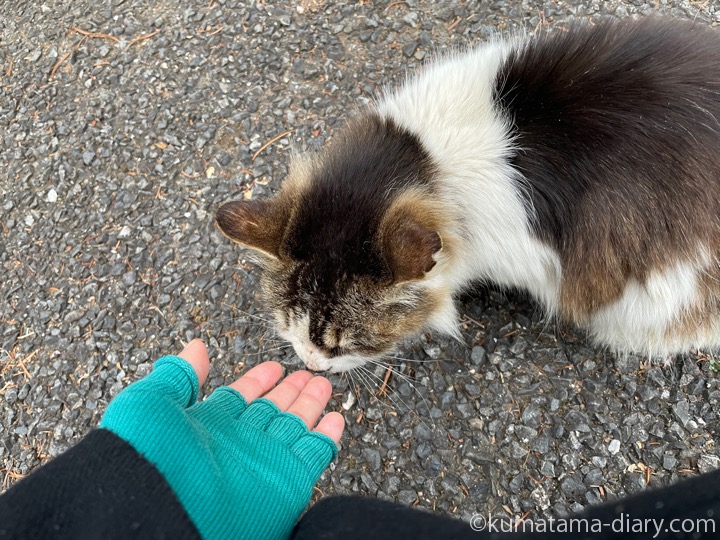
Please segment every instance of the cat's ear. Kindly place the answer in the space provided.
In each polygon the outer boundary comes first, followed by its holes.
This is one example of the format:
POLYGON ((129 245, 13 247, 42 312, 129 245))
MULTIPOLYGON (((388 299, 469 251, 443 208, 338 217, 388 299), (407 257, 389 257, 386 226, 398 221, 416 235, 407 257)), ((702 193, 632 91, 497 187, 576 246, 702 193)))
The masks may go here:
POLYGON ((261 252, 275 258, 279 257, 279 250, 289 217, 286 206, 276 199, 270 199, 233 201, 222 205, 216 213, 216 222, 221 232, 234 241, 244 246, 261 252))
POLYGON ((402 225, 390 234, 388 254, 394 279, 397 283, 422 279, 436 264, 435 255, 442 250, 442 240, 438 232, 424 227, 416 223, 411 222, 402 225))
POLYGON ((391 269, 394 283, 421 280, 436 264, 436 255, 442 250, 443 244, 440 234, 428 223, 427 214, 419 215, 416 208, 403 204, 395 206, 389 210, 380 227, 380 239, 382 252, 391 269))

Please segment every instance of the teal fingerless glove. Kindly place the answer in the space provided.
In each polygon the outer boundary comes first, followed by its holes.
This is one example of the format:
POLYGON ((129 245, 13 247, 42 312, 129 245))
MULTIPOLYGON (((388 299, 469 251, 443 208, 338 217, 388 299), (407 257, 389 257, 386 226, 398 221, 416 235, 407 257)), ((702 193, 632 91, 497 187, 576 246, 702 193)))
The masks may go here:
POLYGON ((270 400, 258 399, 248 404, 238 392, 228 387, 220 387, 202 402, 197 402, 199 387, 198 379, 190 364, 178 357, 166 356, 157 361, 151 374, 122 391, 109 405, 100 425, 125 440, 157 467, 174 491, 203 538, 207 540, 239 538, 256 540, 287 538, 300 515, 310 501, 312 490, 320 475, 338 453, 335 443, 324 435, 309 431, 300 417, 280 411, 270 400))

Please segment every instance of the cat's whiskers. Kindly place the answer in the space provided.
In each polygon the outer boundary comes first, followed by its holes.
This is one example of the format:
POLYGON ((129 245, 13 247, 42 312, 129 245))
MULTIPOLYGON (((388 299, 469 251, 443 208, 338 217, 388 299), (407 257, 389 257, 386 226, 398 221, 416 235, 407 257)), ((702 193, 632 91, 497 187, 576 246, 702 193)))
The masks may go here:
MULTIPOLYGON (((392 395, 392 391, 384 393, 393 405, 391 406, 384 402, 377 394, 374 390, 382 387, 382 380, 368 369, 362 366, 359 366, 353 370, 358 377, 364 384, 369 394, 370 398, 375 397, 378 404, 379 404, 390 412, 397 412, 400 408, 398 402, 392 395), (378 382, 374 383, 373 379, 378 382)), ((398 399, 405 408, 411 411, 413 411, 403 399, 397 396, 398 399)))
MULTIPOLYGON (((391 391, 386 391, 385 394, 392 403, 395 408, 399 410, 398 401, 411 413, 415 414, 421 423, 429 428, 422 418, 413 407, 410 407, 406 401, 402 399, 398 393, 391 389, 391 391), (397 401, 392 396, 394 393, 397 401)), ((430 410, 426 400, 412 383, 408 380, 407 376, 404 376, 391 368, 389 365, 374 361, 370 362, 384 368, 389 368, 392 373, 394 373, 404 379, 422 399, 428 411, 430 410)), ((358 365, 358 369, 365 373, 372 383, 373 378, 378 383, 377 389, 388 388, 384 380, 366 367, 358 365)), ((381 399, 377 401, 387 407, 387 404, 383 403, 381 399)), ((431 419, 433 430, 435 427, 434 421, 431 419)), ((368 384, 368 391, 373 392, 368 384)))
MULTIPOLYGON (((234 269, 236 272, 240 272, 246 278, 254 285, 255 285, 258 276, 252 273, 246 269, 240 266, 235 266, 234 269)), ((246 251, 247 260, 256 266, 260 267, 261 266, 258 262, 257 259, 251 251, 246 251)))
POLYGON ((361 398, 363 385, 367 389, 370 396, 374 395, 371 386, 368 381, 357 368, 353 368, 353 369, 346 372, 350 376, 353 381, 355 386, 354 391, 359 405, 361 398), (357 378, 357 382, 352 375, 353 372, 357 378))
POLYGON ((247 357, 256 356, 269 353, 276 351, 280 351, 285 350, 292 347, 291 343, 286 345, 282 345, 277 347, 275 347, 268 349, 263 349, 257 352, 251 353, 246 353, 245 356, 247 357))
POLYGON ((391 363, 385 363, 375 360, 370 359, 370 363, 381 367, 388 370, 393 374, 394 374, 409 385, 421 399, 426 408, 429 414, 430 408, 428 402, 419 390, 410 377, 400 372, 399 369, 394 368, 391 363))
POLYGON ((224 324, 229 323, 236 322, 243 326, 249 326, 267 328, 268 323, 260 322, 256 322, 244 320, 245 316, 240 316, 236 317, 230 317, 221 319, 217 319, 212 321, 206 321, 202 326, 206 328, 215 325, 224 324))
POLYGON ((384 356, 383 359, 398 360, 398 361, 414 363, 429 363, 436 362, 439 360, 435 359, 428 359, 424 360, 407 358, 395 356, 384 356))
POLYGON ((362 408, 360 401, 361 397, 361 385, 357 382, 353 376, 352 372, 353 370, 343 372, 343 375, 347 375, 349 382, 349 390, 354 396, 358 405, 362 408))
POLYGON ((236 323, 238 327, 260 327, 266 331, 260 336, 260 339, 264 339, 269 333, 275 338, 277 335, 276 330, 272 321, 261 316, 249 313, 242 310, 237 310, 240 314, 228 317, 204 322, 202 326, 204 328, 231 323, 236 323))
POLYGON ((262 321, 270 325, 273 324, 272 320, 261 316, 257 314, 246 311, 226 304, 225 306, 239 313, 243 316, 245 316, 262 321))
MULTIPOLYGON (((381 389, 383 380, 381 379, 371 371, 363 366, 359 366, 352 371, 357 370, 356 374, 360 380, 364 382, 366 388, 371 396, 380 397, 374 392, 374 388, 381 389), (373 379, 377 380, 377 385, 373 384, 373 379)), ((377 399, 377 402, 390 411, 394 411, 399 409, 398 403, 392 396, 390 391, 385 394, 392 403, 394 407, 391 407, 380 399, 377 399)), ((408 410, 412 410, 403 399, 397 396, 401 404, 405 406, 408 410)))
POLYGON ((227 305, 231 309, 237 311, 237 315, 221 319, 216 319, 212 321, 207 321, 204 326, 209 326, 227 323, 228 322, 237 322, 239 327, 260 327, 263 331, 252 340, 258 350, 255 352, 243 352, 242 356, 249 358, 258 356, 262 357, 269 353, 291 349, 292 345, 278 335, 273 321, 260 315, 241 310, 234 306, 227 305))

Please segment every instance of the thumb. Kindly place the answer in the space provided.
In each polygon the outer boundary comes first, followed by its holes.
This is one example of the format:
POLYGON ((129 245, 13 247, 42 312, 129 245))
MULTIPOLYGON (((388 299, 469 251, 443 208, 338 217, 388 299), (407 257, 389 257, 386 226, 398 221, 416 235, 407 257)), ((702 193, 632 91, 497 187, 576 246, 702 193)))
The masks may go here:
POLYGON ((194 339, 185 346, 185 348, 177 355, 181 358, 185 360, 191 365, 197 376, 201 387, 205 382, 209 372, 209 357, 207 349, 203 341, 199 339, 194 339))
POLYGON ((191 405, 196 402, 199 392, 199 388, 206 380, 209 370, 208 350, 200 339, 195 339, 188 344, 179 355, 165 356, 156 361, 150 374, 142 380, 134 384, 135 390, 151 391, 164 395, 184 407, 191 405))

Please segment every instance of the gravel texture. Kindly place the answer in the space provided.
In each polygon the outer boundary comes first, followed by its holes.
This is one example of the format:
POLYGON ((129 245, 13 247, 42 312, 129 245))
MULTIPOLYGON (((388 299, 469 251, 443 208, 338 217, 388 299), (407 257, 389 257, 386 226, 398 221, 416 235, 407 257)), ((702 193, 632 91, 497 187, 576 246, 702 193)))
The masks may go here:
MULTIPOLYGON (((422 0, 382 2, 242 2, 230 0, 147 0, 4 2, 0 3, 0 479, 2 490, 74 443, 97 424, 108 401, 126 385, 149 371, 152 360, 197 336, 206 339, 214 359, 208 388, 230 382, 247 366, 272 358, 297 367, 290 350, 272 337, 256 289, 257 273, 240 252, 212 228, 213 209, 230 198, 268 195, 284 177, 291 148, 313 149, 385 83, 398 80, 437 51, 482 40, 498 30, 560 25, 569 20, 605 14, 624 16, 660 11, 720 26, 720 5, 711 0, 429 2, 422 0)), ((580 334, 544 321, 524 295, 481 289, 462 298, 464 345, 429 335, 405 350, 383 392, 377 392, 387 373, 380 368, 355 399, 346 377, 333 376, 336 393, 330 408, 344 412, 349 426, 339 459, 321 479, 318 494, 358 493, 383 497, 466 518, 477 511, 516 516, 554 516, 720 466, 720 363, 695 353, 658 366, 635 356, 619 358, 587 346, 580 334)))

